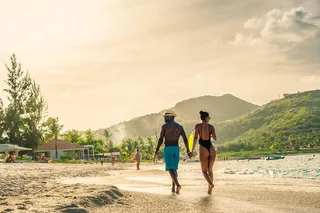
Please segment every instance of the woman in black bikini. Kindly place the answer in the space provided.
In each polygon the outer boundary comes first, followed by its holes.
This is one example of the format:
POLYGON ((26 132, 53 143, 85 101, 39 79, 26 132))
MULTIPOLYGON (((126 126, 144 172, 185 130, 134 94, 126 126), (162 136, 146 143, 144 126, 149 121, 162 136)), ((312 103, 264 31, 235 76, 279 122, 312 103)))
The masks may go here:
POLYGON ((206 112, 200 111, 200 117, 202 121, 202 123, 196 124, 195 129, 194 143, 193 144, 192 155, 194 155, 194 151, 198 138, 199 140, 199 145, 200 143, 199 149, 201 166, 202 172, 205 178, 209 185, 208 188, 208 194, 212 194, 211 193, 214 187, 213 180, 213 166, 216 156, 216 152, 211 142, 211 137, 215 140, 217 139, 216 136, 214 127, 208 123, 210 119, 209 114, 210 113, 206 112))

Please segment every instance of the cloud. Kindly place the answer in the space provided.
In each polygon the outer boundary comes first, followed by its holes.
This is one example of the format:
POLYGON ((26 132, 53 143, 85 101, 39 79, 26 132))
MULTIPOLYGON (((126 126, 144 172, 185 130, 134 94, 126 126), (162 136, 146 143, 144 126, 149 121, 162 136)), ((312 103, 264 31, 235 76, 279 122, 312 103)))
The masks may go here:
POLYGON ((250 46, 265 43, 269 44, 269 45, 278 47, 280 51, 286 55, 288 59, 301 61, 307 63, 320 63, 320 17, 316 16, 309 12, 305 11, 304 7, 296 7, 298 8, 293 8, 287 11, 282 11, 278 9, 274 9, 260 17, 254 17, 248 20, 244 24, 244 28, 251 29, 259 29, 259 36, 247 35, 240 33, 236 34, 233 40, 229 42, 229 44, 238 45, 245 45, 250 46))
POLYGON ((319 25, 315 22, 311 13, 305 12, 304 7, 298 7, 300 8, 295 8, 285 12, 281 16, 281 12, 277 10, 273 12, 274 10, 268 13, 266 17, 266 22, 265 26, 260 33, 262 37, 271 41, 271 42, 294 43, 298 43, 306 41, 306 40, 314 38, 316 34, 319 30, 319 25))
POLYGON ((234 38, 234 40, 227 42, 230 44, 239 45, 250 46, 258 44, 261 44, 261 38, 256 38, 251 34, 248 36, 245 35, 240 33, 237 33, 234 38))
POLYGON ((244 23, 244 28, 251 29, 258 29, 263 27, 265 23, 263 22, 265 22, 264 19, 260 18, 252 18, 248 20, 244 23))
POLYGON ((300 79, 301 82, 304 83, 320 83, 320 75, 311 75, 309 76, 305 76, 300 79))

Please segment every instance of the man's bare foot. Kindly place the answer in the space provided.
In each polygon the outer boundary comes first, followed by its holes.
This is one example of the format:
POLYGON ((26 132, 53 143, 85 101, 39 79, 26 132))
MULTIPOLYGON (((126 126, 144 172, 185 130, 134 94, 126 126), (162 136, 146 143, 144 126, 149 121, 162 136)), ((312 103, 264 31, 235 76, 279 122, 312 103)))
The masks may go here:
POLYGON ((172 193, 176 192, 175 191, 175 183, 173 181, 172 186, 172 193))
POLYGON ((179 194, 182 187, 180 186, 178 186, 176 190, 176 193, 179 194))
POLYGON ((175 187, 172 187, 172 193, 176 192, 175 191, 175 187))
POLYGON ((214 184, 211 185, 209 185, 208 188, 208 194, 210 194, 210 196, 214 187, 214 184))

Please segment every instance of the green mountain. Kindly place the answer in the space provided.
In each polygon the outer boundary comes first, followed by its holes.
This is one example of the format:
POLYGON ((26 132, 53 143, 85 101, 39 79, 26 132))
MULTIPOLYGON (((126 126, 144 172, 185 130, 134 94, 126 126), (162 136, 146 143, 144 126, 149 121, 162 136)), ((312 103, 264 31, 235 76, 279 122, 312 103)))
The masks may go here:
POLYGON ((316 90, 293 94, 285 94, 283 99, 271 101, 272 102, 255 109, 250 113, 228 121, 221 122, 216 124, 217 133, 220 143, 227 142, 219 149, 222 151, 234 151, 260 149, 272 149, 279 150, 290 149, 294 146, 312 147, 315 146, 320 145, 320 90, 316 90))
MULTIPOLYGON (((199 111, 201 110, 209 112, 213 121, 222 121, 231 119, 248 113, 259 106, 247 102, 229 94, 221 96, 203 96, 182 101, 178 103, 170 109, 176 112, 177 116, 176 121, 183 125, 188 135, 193 130, 194 126, 199 120, 199 111)), ((106 129, 111 132, 113 140, 118 144, 125 138, 134 138, 139 136, 146 137, 158 135, 160 128, 164 121, 162 116, 167 109, 157 113, 151 114, 135 118, 129 121, 119 123, 106 129)), ((97 137, 99 138, 103 138, 103 129, 98 130, 97 137)))

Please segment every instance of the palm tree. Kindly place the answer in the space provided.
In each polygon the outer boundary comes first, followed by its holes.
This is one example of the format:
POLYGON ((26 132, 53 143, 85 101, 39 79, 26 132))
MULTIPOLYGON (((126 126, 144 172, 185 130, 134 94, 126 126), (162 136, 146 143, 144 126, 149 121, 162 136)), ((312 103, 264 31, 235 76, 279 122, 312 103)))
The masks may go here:
POLYGON ((114 144, 113 140, 112 139, 112 133, 110 132, 106 129, 103 131, 103 134, 106 139, 104 142, 105 149, 106 147, 109 152, 113 152, 115 147, 114 144))
POLYGON ((59 119, 57 118, 48 118, 48 119, 45 124, 47 128, 47 138, 49 139, 54 138, 55 140, 55 144, 56 158, 58 158, 57 142, 58 136, 59 136, 61 131, 63 127, 64 126, 59 124, 59 119))
POLYGON ((107 138, 105 139, 111 139, 112 135, 112 133, 106 129, 103 131, 103 135, 107 138))

